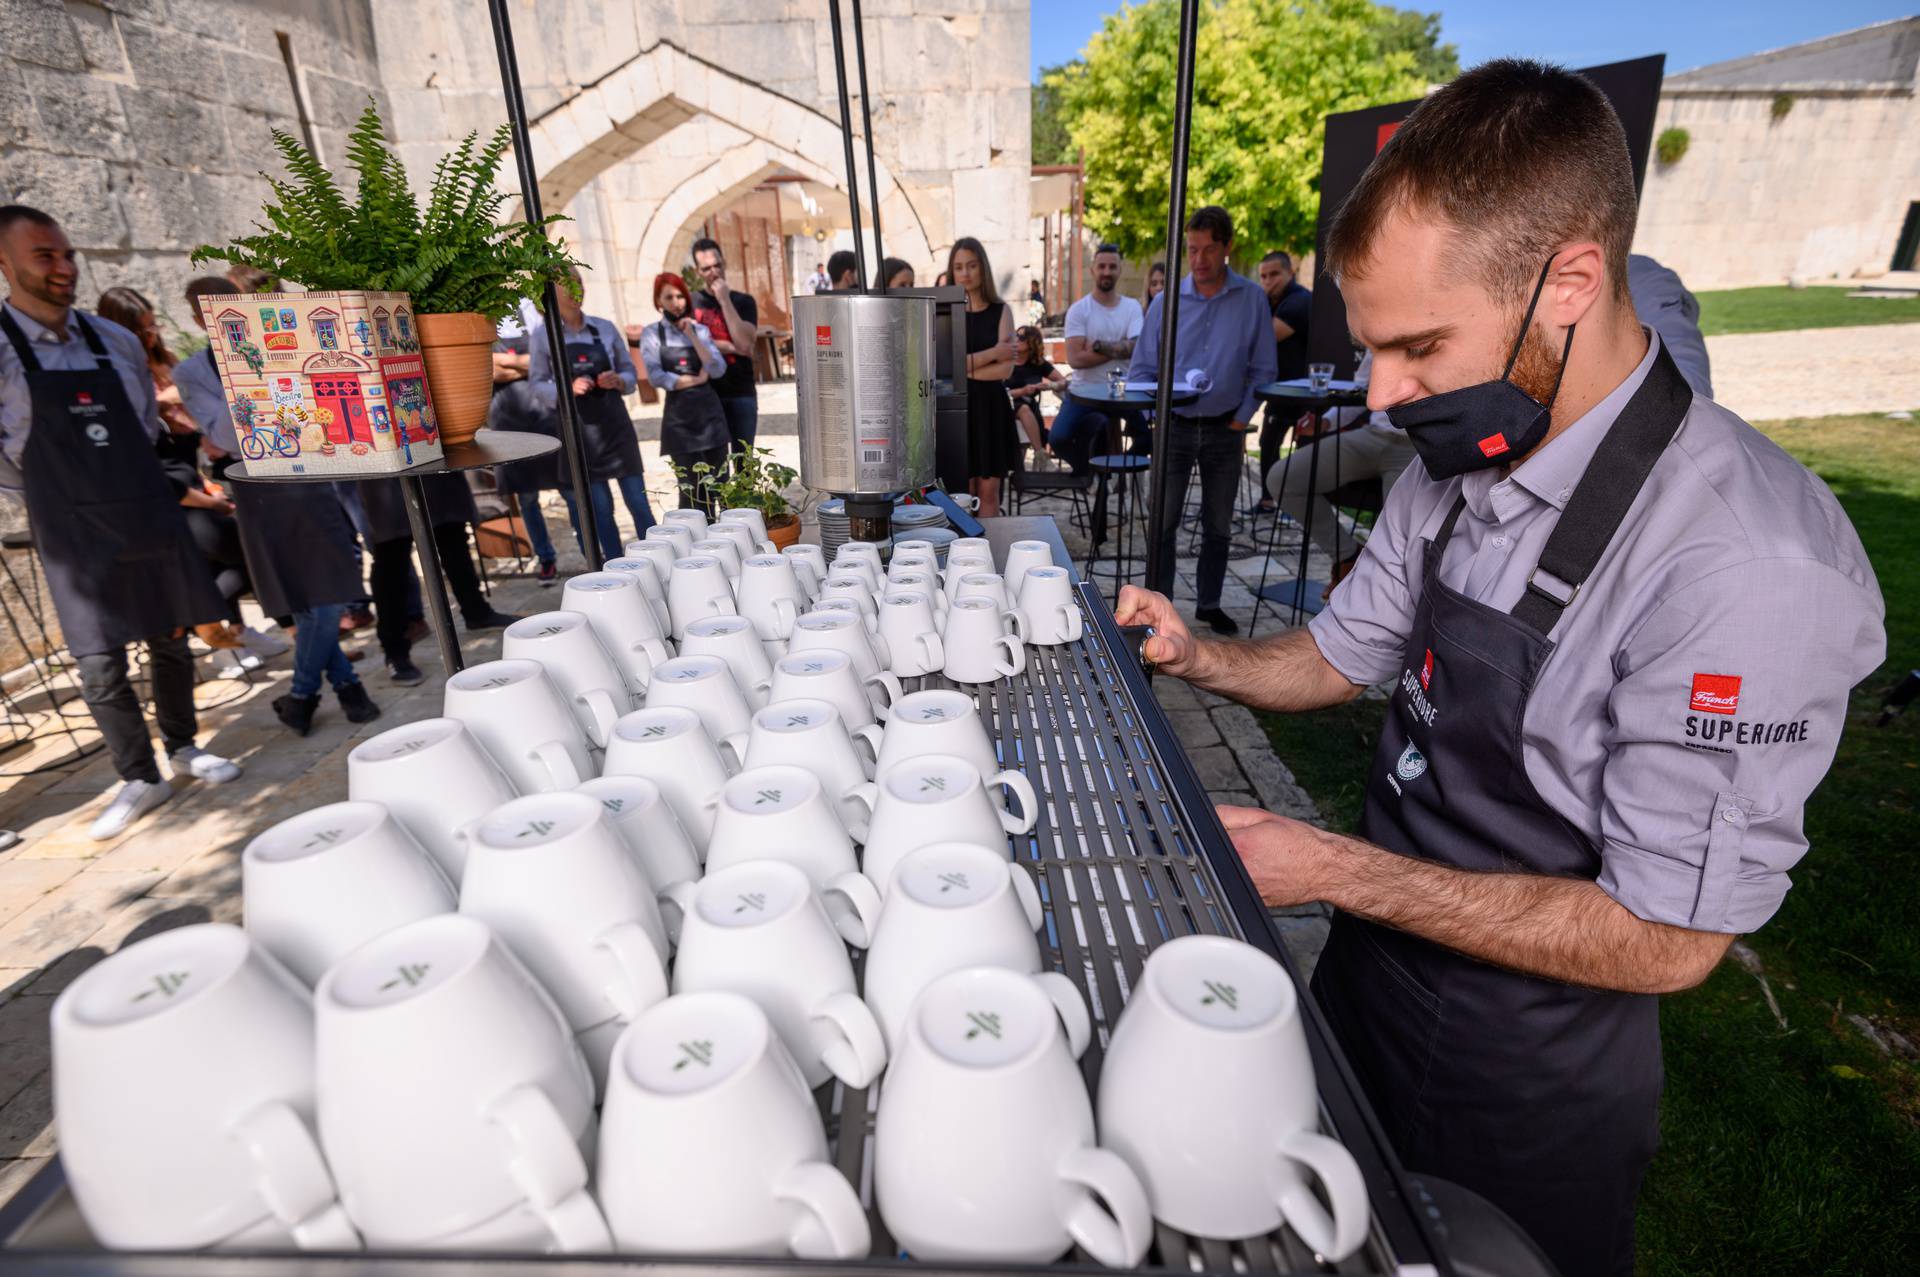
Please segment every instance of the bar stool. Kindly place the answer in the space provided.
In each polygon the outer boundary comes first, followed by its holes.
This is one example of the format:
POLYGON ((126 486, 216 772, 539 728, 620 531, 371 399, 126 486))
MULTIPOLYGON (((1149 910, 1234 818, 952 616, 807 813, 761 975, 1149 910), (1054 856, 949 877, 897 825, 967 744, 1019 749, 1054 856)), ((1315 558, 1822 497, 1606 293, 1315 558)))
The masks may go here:
MULTIPOLYGON (((1132 525, 1128 518, 1129 490, 1136 488, 1139 476, 1151 467, 1151 458, 1130 453, 1094 455, 1088 464, 1098 478, 1099 494, 1095 504, 1104 509, 1110 478, 1117 475, 1118 485, 1115 505, 1117 528, 1114 534, 1116 548, 1112 568, 1095 568, 1102 542, 1090 541, 1086 575, 1090 580, 1103 573, 1112 576, 1117 594, 1118 587, 1130 581, 1133 575, 1132 564, 1142 562, 1142 556, 1134 552, 1132 525)), ((1136 507, 1140 499, 1136 493, 1134 500, 1136 507)))

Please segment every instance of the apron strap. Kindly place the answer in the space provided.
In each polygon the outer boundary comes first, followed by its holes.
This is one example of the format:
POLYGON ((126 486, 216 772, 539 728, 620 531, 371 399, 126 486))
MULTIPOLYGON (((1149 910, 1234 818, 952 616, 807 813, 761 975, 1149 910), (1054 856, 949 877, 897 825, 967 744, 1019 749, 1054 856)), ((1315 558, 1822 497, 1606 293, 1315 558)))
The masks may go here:
POLYGON ((1663 344, 1648 374, 1600 444, 1551 535, 1511 615, 1540 634, 1550 634, 1611 541, 1653 467, 1677 431, 1691 405, 1693 393, 1663 344))
POLYGON ((1433 539, 1431 553, 1443 556, 1458 521, 1467 504, 1464 493, 1459 496, 1433 539))
POLYGON ((112 369, 111 359, 96 331, 83 314, 75 310, 72 315, 89 349, 95 356, 97 366, 103 369, 112 369))
POLYGON ((25 373, 32 374, 42 371, 40 363, 23 331, 10 313, 4 307, 0 307, 0 328, 14 348, 25 373))

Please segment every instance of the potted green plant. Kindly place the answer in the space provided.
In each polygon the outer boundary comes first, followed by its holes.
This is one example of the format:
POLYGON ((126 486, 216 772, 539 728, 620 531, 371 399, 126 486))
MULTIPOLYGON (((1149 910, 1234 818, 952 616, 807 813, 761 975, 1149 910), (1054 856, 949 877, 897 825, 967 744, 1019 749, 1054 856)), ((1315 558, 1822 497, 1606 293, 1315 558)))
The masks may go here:
POLYGON ((511 134, 504 123, 483 146, 474 131, 438 162, 424 205, 414 195, 402 163, 389 145, 378 109, 370 102, 349 135, 346 158, 357 179, 351 199, 317 157, 292 136, 276 128, 272 138, 289 171, 285 179, 268 178, 273 193, 257 232, 222 246, 203 245, 193 252, 194 262, 216 260, 249 265, 313 291, 405 292, 411 295, 428 386, 443 443, 464 442, 484 423, 491 394, 490 352, 497 324, 525 297, 538 297, 547 281, 572 288, 568 267, 578 265, 564 242, 548 238, 548 228, 563 217, 504 223, 499 218, 509 196, 494 185, 511 134))
POLYGON ((716 468, 702 461, 692 467, 695 484, 704 487, 722 509, 755 509, 761 512, 767 526, 768 537, 777 548, 784 548, 798 541, 802 520, 793 510, 785 492, 799 476, 795 468, 774 461, 772 449, 752 447, 741 453, 733 454, 728 465, 716 468))

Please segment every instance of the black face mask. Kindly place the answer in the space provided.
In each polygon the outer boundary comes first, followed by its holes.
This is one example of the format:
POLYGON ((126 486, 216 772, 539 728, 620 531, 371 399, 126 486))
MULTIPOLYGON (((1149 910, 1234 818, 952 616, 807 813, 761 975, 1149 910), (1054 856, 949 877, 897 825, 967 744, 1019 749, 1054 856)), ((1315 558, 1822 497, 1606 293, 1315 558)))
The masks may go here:
POLYGON ((1536 284, 1507 364, 1499 379, 1468 386, 1386 409, 1392 426, 1406 431, 1429 476, 1444 479, 1503 464, 1535 448, 1550 428, 1552 404, 1557 395, 1574 334, 1572 325, 1567 332, 1561 368, 1544 406, 1509 380, 1530 327, 1531 319, 1551 265, 1550 259, 1536 284))

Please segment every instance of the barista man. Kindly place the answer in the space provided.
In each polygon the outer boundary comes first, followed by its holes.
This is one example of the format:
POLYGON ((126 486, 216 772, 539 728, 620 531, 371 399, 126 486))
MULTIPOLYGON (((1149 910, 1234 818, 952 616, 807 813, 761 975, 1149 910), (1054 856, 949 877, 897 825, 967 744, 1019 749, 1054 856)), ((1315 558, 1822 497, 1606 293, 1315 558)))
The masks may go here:
POLYGON ((146 357, 137 337, 115 324, 73 309, 78 273, 76 253, 55 218, 24 205, 0 205, 0 265, 9 293, 0 313, 0 486, 21 492, 66 647, 78 663, 83 696, 107 745, 122 783, 90 830, 94 839, 111 839, 173 793, 159 772, 139 697, 128 679, 127 646, 138 641, 147 644, 155 715, 173 772, 218 784, 239 778, 238 765, 198 748, 193 666, 184 627, 224 618, 225 606, 193 541, 152 445, 162 429, 146 357))
POLYGON ((1408 433, 1419 458, 1394 487, 1356 568, 1309 627, 1252 643, 1195 639, 1166 599, 1129 586, 1116 619, 1156 627, 1142 654, 1163 671, 1261 708, 1295 712, 1341 703, 1384 681, 1393 691, 1356 838, 1334 835, 1258 809, 1219 809, 1262 897, 1273 906, 1325 899, 1338 909, 1313 990, 1405 1165, 1478 1191, 1517 1219, 1565 1275, 1632 1273, 1634 1200, 1656 1143, 1661 1071, 1657 995, 1704 981, 1736 935, 1759 928, 1778 908, 1803 853, 1802 806, 1831 763, 1851 688, 1882 660, 1884 607, 1861 543, 1831 493, 1795 461, 1725 408, 1692 393, 1659 338, 1636 320, 1626 280, 1636 200, 1624 132, 1605 97, 1585 78, 1534 62, 1486 62, 1424 100, 1375 159, 1339 215, 1327 243, 1354 336, 1373 353, 1370 405, 1408 433))

